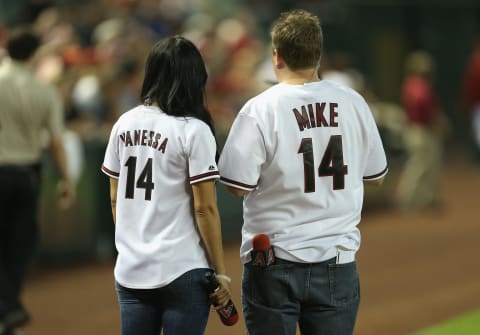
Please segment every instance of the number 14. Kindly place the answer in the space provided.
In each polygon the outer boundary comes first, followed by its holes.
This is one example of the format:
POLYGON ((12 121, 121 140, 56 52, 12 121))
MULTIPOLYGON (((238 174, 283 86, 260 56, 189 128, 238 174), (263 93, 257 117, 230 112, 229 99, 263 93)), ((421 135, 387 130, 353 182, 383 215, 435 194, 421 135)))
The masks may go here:
POLYGON ((129 157, 125 164, 127 168, 127 176, 126 185, 125 198, 130 199, 134 199, 135 188, 141 188, 145 189, 145 200, 151 200, 152 192, 154 188, 154 184, 152 180, 152 158, 148 158, 146 163, 140 175, 135 184, 135 180, 137 161, 137 156, 129 156, 129 157))
MULTIPOLYGON (((348 174, 348 166, 344 164, 343 156, 342 135, 332 135, 323 156, 318 169, 318 177, 324 177, 331 176, 333 179, 333 190, 337 190, 344 189, 345 185, 345 175, 348 174)), ((303 154, 304 172, 304 192, 307 193, 315 192, 315 173, 314 158, 312 138, 303 138, 297 153, 303 154)))

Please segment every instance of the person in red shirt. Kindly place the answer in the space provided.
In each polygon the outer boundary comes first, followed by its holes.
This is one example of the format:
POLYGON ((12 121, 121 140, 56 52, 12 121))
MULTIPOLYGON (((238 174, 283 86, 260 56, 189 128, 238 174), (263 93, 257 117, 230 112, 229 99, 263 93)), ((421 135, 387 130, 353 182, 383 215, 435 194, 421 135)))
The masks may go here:
POLYGON ((407 128, 404 135, 405 146, 407 153, 407 160, 398 185, 398 203, 401 208, 406 210, 428 208, 439 204, 438 180, 441 165, 442 143, 442 136, 439 130, 442 123, 442 119, 439 105, 437 101, 432 83, 433 61, 430 55, 423 51, 415 51, 408 56, 406 62, 406 74, 402 88, 402 104, 406 114, 407 122, 407 128))
POLYGON ((407 119, 410 125, 415 125, 420 127, 429 128, 436 123, 439 113, 438 105, 429 79, 425 75, 419 74, 412 74, 407 77, 404 82, 402 92, 402 102, 407 115, 407 119))
POLYGON ((475 46, 469 59, 464 73, 462 90, 463 100, 468 110, 471 121, 476 150, 476 154, 480 155, 480 33, 475 40, 475 46))

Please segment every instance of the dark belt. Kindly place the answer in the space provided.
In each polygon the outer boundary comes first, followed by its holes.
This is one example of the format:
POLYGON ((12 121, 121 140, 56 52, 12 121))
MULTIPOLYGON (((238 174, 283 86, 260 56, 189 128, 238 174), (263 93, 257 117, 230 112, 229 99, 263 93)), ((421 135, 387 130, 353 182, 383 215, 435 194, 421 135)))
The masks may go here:
POLYGON ((33 172, 36 173, 40 173, 41 169, 41 163, 35 163, 33 164, 0 164, 0 171, 3 172, 15 171, 16 172, 25 172, 29 173, 33 172))

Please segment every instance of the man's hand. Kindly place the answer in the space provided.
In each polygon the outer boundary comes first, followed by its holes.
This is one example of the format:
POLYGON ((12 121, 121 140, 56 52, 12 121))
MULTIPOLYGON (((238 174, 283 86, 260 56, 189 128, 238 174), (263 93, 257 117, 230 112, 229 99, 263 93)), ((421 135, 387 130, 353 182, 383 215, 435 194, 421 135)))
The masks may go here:
POLYGON ((70 180, 60 180, 58 183, 57 187, 58 199, 58 204, 59 208, 63 210, 67 209, 71 207, 75 201, 76 197, 76 193, 75 184, 70 180))

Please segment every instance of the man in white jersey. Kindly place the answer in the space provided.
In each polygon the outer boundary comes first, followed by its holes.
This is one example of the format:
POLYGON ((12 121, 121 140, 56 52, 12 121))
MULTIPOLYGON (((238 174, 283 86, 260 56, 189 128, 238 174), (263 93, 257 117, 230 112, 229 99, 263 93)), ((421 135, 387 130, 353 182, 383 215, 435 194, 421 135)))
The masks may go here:
POLYGON ((323 41, 322 31, 317 17, 305 11, 297 10, 282 14, 272 28, 273 52, 272 60, 279 83, 248 101, 238 114, 233 124, 219 161, 221 180, 234 195, 244 195, 244 222, 242 233, 241 258, 244 264, 242 291, 244 315, 249 335, 262 334, 295 334, 297 322, 302 334, 352 334, 359 304, 359 284, 354 255, 360 246, 360 233, 357 226, 360 221, 365 182, 380 184, 387 171, 387 162, 382 143, 372 115, 363 98, 351 89, 328 81, 320 81, 317 75, 323 41), (252 240, 256 234, 268 234, 276 259, 269 267, 254 266, 251 260, 252 240))
POLYGON ((120 308, 123 335, 158 335, 163 330, 164 334, 199 335, 204 333, 209 313, 209 291, 205 276, 208 272, 215 271, 221 288, 210 296, 216 304, 223 306, 228 302, 230 295, 223 255, 220 223, 215 194, 215 180, 220 178, 216 163, 216 145, 210 116, 204 105, 204 91, 207 75, 201 55, 192 42, 180 36, 164 38, 153 46, 147 61, 141 97, 144 103, 123 114, 113 127, 105 155, 102 171, 110 177, 112 210, 115 223, 115 241, 118 254, 114 272, 120 308))

